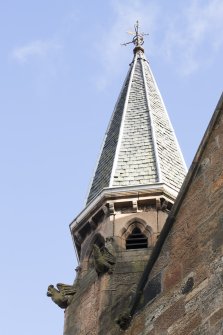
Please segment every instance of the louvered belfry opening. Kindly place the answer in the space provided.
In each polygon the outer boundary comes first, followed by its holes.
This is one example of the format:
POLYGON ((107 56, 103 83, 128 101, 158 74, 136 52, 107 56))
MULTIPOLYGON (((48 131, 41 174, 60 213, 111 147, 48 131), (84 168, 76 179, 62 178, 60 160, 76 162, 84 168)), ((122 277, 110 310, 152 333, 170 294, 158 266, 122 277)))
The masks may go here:
POLYGON ((143 234, 142 234, 141 230, 137 227, 135 227, 132 231, 132 232, 128 237, 126 240, 126 249, 138 249, 147 248, 148 246, 148 241, 147 237, 143 234))

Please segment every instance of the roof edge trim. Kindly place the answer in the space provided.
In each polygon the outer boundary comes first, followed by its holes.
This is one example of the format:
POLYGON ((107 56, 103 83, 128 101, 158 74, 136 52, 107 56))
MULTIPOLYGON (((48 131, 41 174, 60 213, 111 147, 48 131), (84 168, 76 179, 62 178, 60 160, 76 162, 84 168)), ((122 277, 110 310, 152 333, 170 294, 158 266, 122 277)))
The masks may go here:
POLYGON ((138 197, 140 193, 152 191, 156 192, 161 191, 167 194, 174 199, 177 197, 177 192, 165 183, 153 183, 155 184, 139 185, 133 186, 119 187, 109 188, 105 188, 99 193, 97 197, 92 200, 80 213, 80 214, 76 216, 74 220, 70 223, 70 227, 71 231, 73 229, 75 224, 78 223, 84 219, 91 211, 93 209, 97 206, 97 204, 109 197, 114 196, 118 194, 121 196, 121 194, 128 193, 132 195, 134 194, 138 197))
POLYGON ((169 122, 170 128, 173 134, 178 151, 182 160, 182 162, 186 172, 188 171, 188 169, 183 155, 177 138, 171 121, 165 105, 161 94, 159 89, 155 78, 149 64, 147 60, 145 59, 149 68, 150 72, 152 78, 156 89, 158 93, 162 104, 166 115, 169 122))
POLYGON ((93 171, 93 175, 91 179, 88 187, 87 194, 85 200, 85 202, 86 206, 89 202, 88 199, 90 194, 92 185, 94 180, 96 171, 100 160, 101 156, 105 143, 108 133, 109 129, 111 124, 119 101, 125 87, 127 80, 128 80, 131 69, 130 67, 123 83, 119 94, 114 107, 113 112, 111 116, 105 133, 104 138, 101 145, 97 160, 96 161, 95 166, 93 171))

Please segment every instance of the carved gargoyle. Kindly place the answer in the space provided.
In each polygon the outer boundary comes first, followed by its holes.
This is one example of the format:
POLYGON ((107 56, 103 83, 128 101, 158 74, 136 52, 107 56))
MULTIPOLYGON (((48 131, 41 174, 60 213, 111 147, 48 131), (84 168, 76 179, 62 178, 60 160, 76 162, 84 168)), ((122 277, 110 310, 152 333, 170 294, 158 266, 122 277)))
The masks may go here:
POLYGON ((112 274, 115 263, 115 257, 106 247, 102 247, 101 249, 95 244, 93 244, 93 254, 94 266, 96 271, 98 275, 103 274, 107 272, 110 274, 112 274))
POLYGON ((60 308, 65 309, 66 309, 71 302, 75 293, 77 292, 76 285, 68 285, 60 283, 59 283, 55 286, 57 286, 57 290, 54 286, 55 285, 50 285, 48 286, 47 295, 49 297, 51 297, 52 301, 60 307, 60 308))
POLYGON ((122 330, 126 330, 128 327, 131 321, 131 317, 129 309, 128 309, 125 311, 115 320, 116 322, 122 330))

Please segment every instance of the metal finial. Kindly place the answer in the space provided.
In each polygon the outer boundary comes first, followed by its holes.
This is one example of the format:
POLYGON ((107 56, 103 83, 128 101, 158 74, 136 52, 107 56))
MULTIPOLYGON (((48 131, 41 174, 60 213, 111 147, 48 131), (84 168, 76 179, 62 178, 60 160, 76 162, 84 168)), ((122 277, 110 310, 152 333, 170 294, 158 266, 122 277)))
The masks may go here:
POLYGON ((125 46, 132 43, 135 45, 134 52, 134 53, 140 50, 143 51, 145 50, 142 47, 142 46, 144 43, 144 38, 142 38, 146 35, 150 35, 146 33, 139 33, 139 23, 137 19, 135 26, 134 24, 135 32, 128 31, 129 34, 134 35, 132 41, 121 44, 125 46))

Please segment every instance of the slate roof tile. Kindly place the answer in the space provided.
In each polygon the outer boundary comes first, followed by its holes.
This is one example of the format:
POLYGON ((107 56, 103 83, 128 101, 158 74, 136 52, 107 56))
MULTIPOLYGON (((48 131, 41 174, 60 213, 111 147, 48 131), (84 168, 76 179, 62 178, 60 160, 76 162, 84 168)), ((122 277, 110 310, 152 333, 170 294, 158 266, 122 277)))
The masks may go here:
POLYGON ((149 65, 143 53, 140 50, 135 56, 115 107, 105 138, 91 186, 87 202, 88 203, 106 187, 111 187, 135 185, 139 184, 144 185, 151 183, 162 182, 172 187, 175 191, 179 191, 186 173, 186 167, 179 147, 161 96, 152 73, 149 65))

